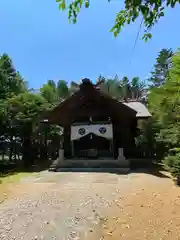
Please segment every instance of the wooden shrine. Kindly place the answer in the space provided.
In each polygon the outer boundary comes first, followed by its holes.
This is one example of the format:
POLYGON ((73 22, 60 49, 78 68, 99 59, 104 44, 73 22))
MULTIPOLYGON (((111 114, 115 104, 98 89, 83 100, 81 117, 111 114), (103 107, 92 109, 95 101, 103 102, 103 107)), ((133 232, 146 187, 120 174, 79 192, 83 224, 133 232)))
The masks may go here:
POLYGON ((56 124, 62 126, 64 129, 64 140, 62 149, 59 154, 63 161, 73 160, 73 162, 84 161, 96 161, 100 162, 106 159, 106 160, 111 161, 110 159, 126 161, 124 160, 131 157, 132 151, 135 147, 135 137, 137 134, 137 111, 122 102, 120 102, 106 94, 100 91, 97 85, 92 84, 89 79, 84 79, 79 87, 79 90, 75 92, 72 96, 63 101, 51 111, 47 113, 46 117, 43 121, 50 124, 56 124))

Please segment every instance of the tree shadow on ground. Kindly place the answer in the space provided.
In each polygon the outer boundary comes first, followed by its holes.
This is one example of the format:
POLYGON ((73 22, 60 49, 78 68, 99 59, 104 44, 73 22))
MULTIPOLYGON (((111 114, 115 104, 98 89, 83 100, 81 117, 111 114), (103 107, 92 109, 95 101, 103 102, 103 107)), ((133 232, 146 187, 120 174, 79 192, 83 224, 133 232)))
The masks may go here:
MULTIPOLYGON (((34 165, 30 167, 21 167, 7 168, 3 170, 0 170, 0 178, 2 178, 14 175, 20 173, 37 173, 43 171, 48 170, 49 166, 49 164, 43 164, 39 165, 34 165)), ((0 185, 2 181, 0 179, 0 185)))
POLYGON ((153 175, 160 178, 170 178, 170 174, 165 170, 162 168, 160 168, 156 166, 152 168, 144 168, 132 169, 131 168, 130 173, 141 173, 153 175))

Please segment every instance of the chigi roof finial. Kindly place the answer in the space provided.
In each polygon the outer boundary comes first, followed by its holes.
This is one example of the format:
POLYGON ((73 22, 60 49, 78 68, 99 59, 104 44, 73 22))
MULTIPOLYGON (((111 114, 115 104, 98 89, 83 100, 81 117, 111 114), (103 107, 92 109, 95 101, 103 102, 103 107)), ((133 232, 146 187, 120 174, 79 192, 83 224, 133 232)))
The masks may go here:
POLYGON ((82 80, 82 84, 91 84, 92 83, 90 79, 86 78, 85 78, 83 79, 82 80))

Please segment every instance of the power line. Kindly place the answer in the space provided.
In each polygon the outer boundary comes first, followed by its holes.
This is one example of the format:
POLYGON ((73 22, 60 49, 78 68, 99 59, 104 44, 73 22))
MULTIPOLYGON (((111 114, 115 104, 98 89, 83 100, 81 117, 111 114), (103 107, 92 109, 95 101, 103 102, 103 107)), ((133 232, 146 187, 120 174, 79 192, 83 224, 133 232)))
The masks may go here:
POLYGON ((133 48, 132 50, 130 59, 129 64, 130 66, 134 52, 137 42, 137 41, 139 37, 140 31, 142 26, 143 20, 143 19, 142 17, 140 24, 136 37, 133 48))

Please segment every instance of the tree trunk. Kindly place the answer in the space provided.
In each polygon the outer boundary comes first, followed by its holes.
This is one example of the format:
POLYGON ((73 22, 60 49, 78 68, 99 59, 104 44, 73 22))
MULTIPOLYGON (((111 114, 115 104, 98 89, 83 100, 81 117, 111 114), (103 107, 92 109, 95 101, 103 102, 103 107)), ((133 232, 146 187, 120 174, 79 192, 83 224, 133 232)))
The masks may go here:
POLYGON ((180 176, 177 176, 175 179, 175 184, 178 186, 180 186, 180 176))
POLYGON ((9 161, 11 162, 12 161, 13 147, 13 135, 11 131, 10 141, 10 145, 9 154, 9 161))
POLYGON ((23 166, 26 168, 32 167, 34 160, 32 154, 32 144, 31 140, 32 130, 32 124, 30 123, 26 123, 24 129, 23 136, 24 134, 23 145, 23 155, 22 160, 23 162, 23 166))

